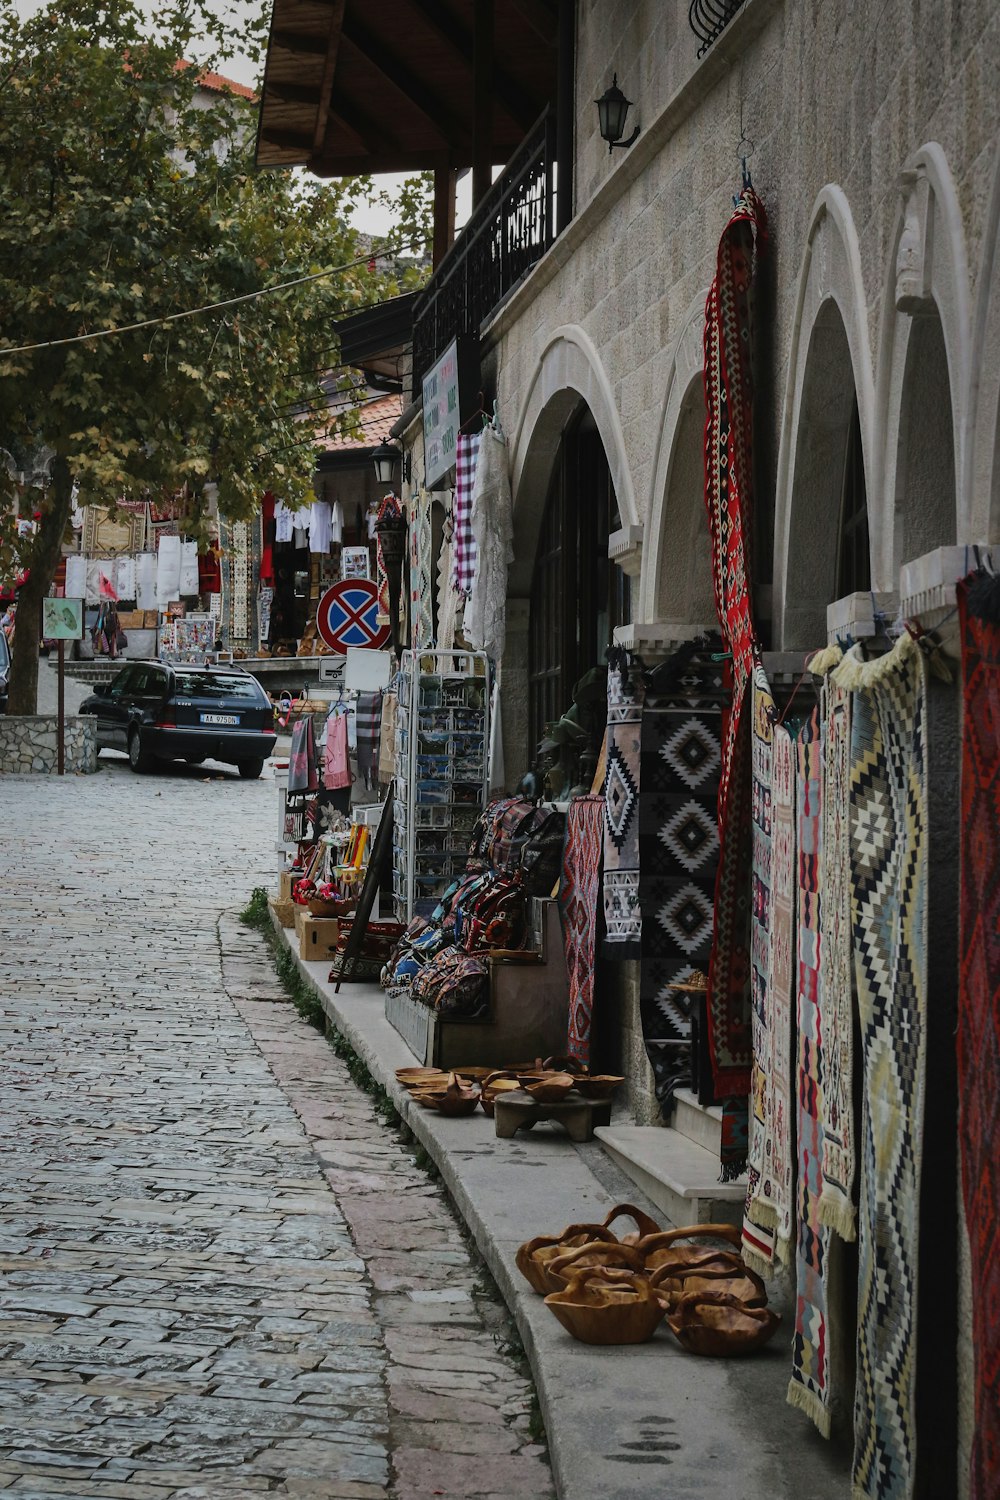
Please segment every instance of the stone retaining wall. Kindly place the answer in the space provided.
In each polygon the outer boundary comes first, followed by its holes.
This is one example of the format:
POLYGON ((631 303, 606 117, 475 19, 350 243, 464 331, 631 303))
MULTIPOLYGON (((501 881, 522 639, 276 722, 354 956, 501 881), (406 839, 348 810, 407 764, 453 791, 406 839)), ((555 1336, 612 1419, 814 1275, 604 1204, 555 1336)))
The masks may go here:
MULTIPOLYGON (((8 716, 0 716, 0 774, 23 774, 54 773, 57 769, 57 718, 52 715, 8 716)), ((65 720, 65 769, 67 773, 94 773, 97 768, 96 718, 89 716, 67 716, 65 720)))

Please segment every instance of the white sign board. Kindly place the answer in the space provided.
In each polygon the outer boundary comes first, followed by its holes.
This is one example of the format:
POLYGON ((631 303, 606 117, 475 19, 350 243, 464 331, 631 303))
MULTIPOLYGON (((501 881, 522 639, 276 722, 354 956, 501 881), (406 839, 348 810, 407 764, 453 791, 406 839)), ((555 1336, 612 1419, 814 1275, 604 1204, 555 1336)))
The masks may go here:
POLYGON ((344 685, 347 690, 368 691, 375 691, 386 688, 389 684, 392 655, 391 651, 357 648, 347 648, 344 676, 344 685))

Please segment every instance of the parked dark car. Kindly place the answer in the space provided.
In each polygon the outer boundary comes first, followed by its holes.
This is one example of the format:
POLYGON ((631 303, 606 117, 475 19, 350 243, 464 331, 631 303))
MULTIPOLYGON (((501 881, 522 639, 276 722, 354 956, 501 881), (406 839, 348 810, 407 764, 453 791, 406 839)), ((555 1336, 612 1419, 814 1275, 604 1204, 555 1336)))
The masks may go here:
POLYGON ((0 713, 6 714, 8 705, 9 685, 11 661, 9 646, 4 632, 0 628, 0 713))
POLYGON ((183 759, 195 765, 208 758, 234 764, 243 778, 257 778, 276 741, 271 702, 255 678, 245 671, 155 662, 131 662, 108 684, 99 686, 82 704, 79 712, 96 715, 98 747, 127 751, 133 771, 147 771, 156 759, 183 759))

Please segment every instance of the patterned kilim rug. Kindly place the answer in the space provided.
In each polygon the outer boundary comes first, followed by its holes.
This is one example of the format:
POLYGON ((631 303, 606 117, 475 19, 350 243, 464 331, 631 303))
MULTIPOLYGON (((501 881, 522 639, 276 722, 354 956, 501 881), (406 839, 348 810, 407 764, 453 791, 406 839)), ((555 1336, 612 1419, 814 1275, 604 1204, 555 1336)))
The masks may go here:
POLYGON ((720 762, 721 712, 718 695, 719 670, 694 665, 667 699, 647 700, 641 724, 641 796, 639 806, 639 894, 642 917, 641 1014, 643 1033, 661 1107, 668 1106, 675 1088, 689 1078, 690 1015, 693 997, 675 989, 696 971, 706 972, 711 951, 714 893, 718 858, 716 811, 720 762))
POLYGON ((775 705, 764 669, 758 660, 753 667, 751 694, 751 809, 752 879, 750 959, 751 971, 751 1013, 753 1056, 750 1099, 747 1173, 748 1187, 743 1226, 743 1253, 748 1265, 763 1273, 773 1264, 775 1244, 773 1207, 763 1198, 763 1185, 771 1150, 771 1078, 773 1045, 770 1032, 772 979, 770 923, 773 894, 772 865, 772 770, 775 705))
POLYGON ((796 1133, 797 1155, 796 1215, 796 1296, 789 1403, 808 1414, 824 1437, 830 1435, 830 1358, 827 1283, 830 1230, 820 1222, 818 1210, 822 1183, 822 1058, 820 971, 821 932, 820 885, 823 832, 822 799, 823 751, 823 724, 817 708, 803 727, 797 742, 796 894, 797 898, 796 1040, 796 1133))
POLYGON ((1000 1157, 996 1148, 1000 1127, 1000 777, 1000 582, 992 577, 974 577, 959 585, 964 709, 961 784, 962 810, 959 1013, 958 1036, 959 1108, 963 1193, 972 1259, 973 1342, 975 1354, 975 1432, 970 1470, 970 1500, 992 1500, 1000 1491, 1000 1157))
POLYGON ((772 770, 772 899, 770 929, 771 955, 771 1009, 769 1031, 771 1040, 769 1130, 758 1208, 762 1218, 767 1207, 773 1215, 776 1260, 788 1264, 793 1250, 793 1217, 792 1108, 793 1088, 791 1071, 794 979, 796 947, 796 782, 795 746, 787 729, 779 724, 774 727, 772 770))
POLYGON ((746 928, 739 898, 747 888, 749 840, 750 742, 744 709, 755 647, 749 568, 752 506, 752 293, 757 247, 766 234, 766 213, 750 188, 744 190, 719 243, 716 274, 706 302, 704 380, 706 408, 705 451, 705 498, 711 539, 716 610, 726 646, 732 655, 732 704, 723 732, 718 812, 720 847, 715 926, 707 1006, 710 1053, 717 1094, 746 1095, 750 1089, 751 1049, 746 928))
POLYGON ((927 885, 926 704, 922 653, 910 636, 902 636, 890 654, 867 664, 846 658, 836 670, 838 684, 854 691, 850 777, 851 902, 863 1066, 860 1160, 858 1331, 854 1426, 853 1496, 859 1500, 907 1500, 913 1491, 915 1451, 916 1300, 921 1138, 923 1128, 926 1014, 926 913, 927 885))
POLYGON ((640 747, 644 684, 638 670, 629 671, 627 660, 614 656, 609 660, 608 683, 607 758, 605 781, 604 863, 603 890, 606 935, 603 944, 604 957, 630 959, 641 956, 642 921, 639 900, 639 839, 640 747))
POLYGON ((594 984, 594 974, 605 803, 602 795, 588 795, 574 799, 569 805, 559 894, 569 986, 569 999, 567 1048, 569 1055, 589 1066, 594 984))
MULTIPOLYGON (((856 1238, 856 1213, 852 1198, 855 1174, 853 1090, 854 1010, 849 823, 850 817, 850 769, 851 695, 833 674, 826 678, 824 695, 825 751, 823 890, 823 968, 824 1101, 823 1184, 819 1211, 821 1220, 848 1241, 856 1238)), ((860 660, 860 649, 855 646, 849 654, 854 661, 860 660)))

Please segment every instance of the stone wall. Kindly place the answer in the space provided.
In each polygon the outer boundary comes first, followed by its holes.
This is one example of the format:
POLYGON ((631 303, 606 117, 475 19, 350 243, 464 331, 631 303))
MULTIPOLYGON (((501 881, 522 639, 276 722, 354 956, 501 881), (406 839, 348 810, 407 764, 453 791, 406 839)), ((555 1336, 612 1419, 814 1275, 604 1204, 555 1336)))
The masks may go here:
MULTIPOLYGON (((0 716, 0 774, 49 774, 57 771, 57 718, 49 715, 13 716, 0 716)), ((67 716, 65 720, 65 773, 94 773, 97 769, 97 720, 92 716, 67 716)))

